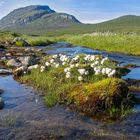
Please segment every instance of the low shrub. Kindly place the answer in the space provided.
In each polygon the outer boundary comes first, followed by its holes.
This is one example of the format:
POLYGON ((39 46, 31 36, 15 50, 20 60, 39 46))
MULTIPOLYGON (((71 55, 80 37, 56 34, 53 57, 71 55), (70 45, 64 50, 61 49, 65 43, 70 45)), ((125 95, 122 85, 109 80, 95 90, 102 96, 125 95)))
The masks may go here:
POLYGON ((68 99, 70 103, 73 103, 79 108, 83 111, 87 113, 94 114, 94 115, 103 111, 111 109, 112 107, 119 108, 120 108, 122 104, 126 104, 126 99, 128 95, 128 88, 126 82, 123 81, 123 80, 116 78, 107 78, 105 79, 100 81, 96 83, 85 84, 79 85, 73 88, 67 95, 67 99, 68 99))

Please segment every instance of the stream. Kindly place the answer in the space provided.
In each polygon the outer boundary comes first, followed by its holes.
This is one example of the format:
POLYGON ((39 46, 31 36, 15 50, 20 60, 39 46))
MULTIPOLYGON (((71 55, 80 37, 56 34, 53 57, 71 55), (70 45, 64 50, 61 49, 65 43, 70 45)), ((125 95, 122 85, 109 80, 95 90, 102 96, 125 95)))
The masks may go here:
MULTIPOLYGON (((71 140, 132 140, 140 140, 140 105, 135 106, 135 113, 129 115, 125 118, 123 120, 111 123, 104 123, 85 116, 82 114, 74 112, 65 106, 58 105, 52 108, 48 108, 43 102, 43 99, 36 92, 33 88, 25 85, 20 84, 13 79, 11 75, 7 76, 0 76, 0 88, 4 89, 2 96, 6 104, 4 109, 0 111, 0 140, 39 140, 37 139, 44 140, 50 139, 71 140)), ((54 44, 44 47, 40 47, 48 54, 55 54, 60 53, 68 55, 81 54, 83 53, 88 54, 101 54, 99 55, 107 56, 113 60, 120 62, 120 65, 134 64, 140 66, 140 57, 126 55, 114 53, 109 53, 102 51, 97 51, 90 49, 82 47, 73 47, 66 43, 58 43, 54 44)), ((123 78, 126 79, 130 78, 140 80, 140 67, 137 67, 130 70, 132 71, 123 78)))

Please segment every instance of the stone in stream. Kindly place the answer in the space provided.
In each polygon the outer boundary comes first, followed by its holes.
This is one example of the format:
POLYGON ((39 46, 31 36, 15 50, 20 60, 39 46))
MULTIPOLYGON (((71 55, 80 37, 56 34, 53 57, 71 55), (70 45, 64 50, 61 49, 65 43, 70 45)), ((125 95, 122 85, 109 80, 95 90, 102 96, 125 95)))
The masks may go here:
POLYGON ((5 56, 3 57, 1 57, 0 60, 7 60, 5 56))
POLYGON ((28 56, 24 57, 20 57, 18 58, 20 62, 21 62, 23 66, 28 66, 33 65, 37 63, 37 61, 36 57, 31 56, 28 56))
POLYGON ((21 66, 21 64, 18 60, 14 59, 10 59, 7 63, 7 66, 17 67, 21 66))
POLYGON ((140 93, 135 93, 134 96, 136 104, 139 104, 140 106, 140 93))
POLYGON ((28 70, 36 69, 40 66, 37 64, 35 65, 30 66, 29 65, 28 70))
POLYGON ((2 94, 4 92, 1 88, 0 90, 0 94, 2 94))
POLYGON ((1 69, 0 68, 0 73, 1 75, 5 75, 12 74, 12 71, 11 70, 1 69))
POLYGON ((26 66, 22 66, 13 71, 13 75, 15 78, 23 75, 25 71, 26 72, 27 71, 27 67, 26 66))
POLYGON ((5 104, 2 98, 0 98, 0 110, 4 108, 5 104))

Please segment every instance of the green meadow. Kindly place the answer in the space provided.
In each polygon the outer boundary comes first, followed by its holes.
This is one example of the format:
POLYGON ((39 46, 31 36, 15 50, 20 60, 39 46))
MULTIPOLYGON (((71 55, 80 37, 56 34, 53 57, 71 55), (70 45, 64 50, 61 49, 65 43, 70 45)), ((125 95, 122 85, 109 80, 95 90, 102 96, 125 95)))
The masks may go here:
MULTIPOLYGON (((63 35, 54 35, 44 36, 46 35, 40 36, 35 36, 25 35, 8 32, 4 33, 5 32, 1 32, 0 35, 0 41, 2 42, 6 41, 11 42, 15 37, 21 38, 28 42, 29 45, 32 46, 43 46, 47 45, 51 43, 62 41, 70 43, 74 45, 82 46, 90 48, 97 50, 101 50, 111 52, 115 52, 127 54, 132 55, 140 55, 140 35, 138 34, 124 34, 106 33, 101 33, 87 34, 67 35, 69 34, 63 35)), ((14 45, 18 46, 22 46, 22 43, 18 42, 14 45)))

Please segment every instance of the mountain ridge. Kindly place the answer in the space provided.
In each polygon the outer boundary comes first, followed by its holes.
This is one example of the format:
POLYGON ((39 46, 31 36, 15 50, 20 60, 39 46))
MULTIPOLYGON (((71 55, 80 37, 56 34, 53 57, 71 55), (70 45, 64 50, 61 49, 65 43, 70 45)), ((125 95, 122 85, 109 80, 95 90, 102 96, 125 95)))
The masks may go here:
POLYGON ((51 17, 51 20, 56 22, 58 22, 54 20, 57 20, 57 16, 62 18, 66 20, 63 20, 63 24, 65 24, 65 21, 76 23, 80 23, 74 16, 64 13, 58 13, 51 9, 50 8, 50 7, 46 5, 47 6, 39 5, 30 5, 32 6, 28 6, 16 9, 11 12, 6 16, 1 19, 0 22, 0 28, 7 28, 11 29, 12 28, 16 28, 21 26, 25 26, 37 20, 43 16, 48 16, 48 19, 49 21, 51 17), (55 14, 55 18, 54 16, 55 14), (55 19, 52 19, 53 18, 55 19))
POLYGON ((126 15, 106 21, 100 23, 92 24, 86 24, 82 23, 72 15, 65 13, 59 13, 53 10, 47 5, 30 5, 32 6, 28 6, 16 9, 11 12, 6 16, 0 20, 0 30, 12 31, 17 32, 28 34, 41 34, 52 33, 54 34, 58 32, 61 33, 85 33, 100 32, 104 32, 108 31, 113 32, 140 32, 140 16, 132 15, 126 15))

